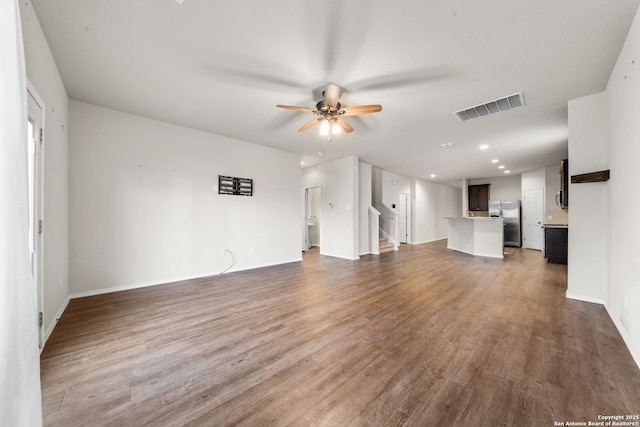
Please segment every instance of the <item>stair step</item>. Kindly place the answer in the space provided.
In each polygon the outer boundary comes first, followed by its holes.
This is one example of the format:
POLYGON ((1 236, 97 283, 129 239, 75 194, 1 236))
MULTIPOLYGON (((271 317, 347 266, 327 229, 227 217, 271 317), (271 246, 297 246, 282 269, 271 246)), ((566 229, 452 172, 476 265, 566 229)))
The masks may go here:
POLYGON ((390 242, 388 238, 383 237, 379 237, 379 253, 383 253, 388 252, 395 250, 395 248, 394 244, 390 242))
POLYGON ((384 253, 394 251, 395 249, 393 245, 389 245, 389 246, 380 247, 379 249, 379 253, 384 253))

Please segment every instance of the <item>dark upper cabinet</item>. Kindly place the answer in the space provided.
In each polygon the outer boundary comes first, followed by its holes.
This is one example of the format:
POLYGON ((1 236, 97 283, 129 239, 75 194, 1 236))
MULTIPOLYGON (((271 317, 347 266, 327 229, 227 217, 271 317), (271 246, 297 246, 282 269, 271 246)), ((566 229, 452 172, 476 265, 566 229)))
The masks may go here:
POLYGON ((474 185, 468 186, 468 209, 471 211, 488 211, 488 205, 490 193, 489 189, 491 184, 485 184, 483 185, 474 185))
POLYGON ((564 208, 568 208, 569 204, 569 181, 570 183, 569 174, 569 170, 568 159, 561 160, 560 169, 560 178, 561 182, 560 191, 558 199, 560 207, 564 208))

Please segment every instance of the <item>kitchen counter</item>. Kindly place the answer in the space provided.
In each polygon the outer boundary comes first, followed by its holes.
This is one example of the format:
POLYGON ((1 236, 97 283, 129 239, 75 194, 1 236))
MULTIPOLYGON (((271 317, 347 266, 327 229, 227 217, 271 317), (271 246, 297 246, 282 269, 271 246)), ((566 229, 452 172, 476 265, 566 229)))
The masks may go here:
POLYGON ((504 258, 504 222, 502 218, 482 217, 456 218, 448 217, 448 238, 447 248, 450 249, 470 254, 476 256, 480 256, 496 258, 504 258))

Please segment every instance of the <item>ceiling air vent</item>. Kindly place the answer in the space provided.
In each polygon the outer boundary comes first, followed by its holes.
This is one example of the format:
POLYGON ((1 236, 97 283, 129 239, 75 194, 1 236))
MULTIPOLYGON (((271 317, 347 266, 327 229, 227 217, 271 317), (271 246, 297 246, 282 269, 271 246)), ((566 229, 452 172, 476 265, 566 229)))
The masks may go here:
POLYGON ((515 94, 498 99, 454 112, 460 121, 465 121, 485 116, 518 107, 524 106, 523 94, 520 92, 515 94))

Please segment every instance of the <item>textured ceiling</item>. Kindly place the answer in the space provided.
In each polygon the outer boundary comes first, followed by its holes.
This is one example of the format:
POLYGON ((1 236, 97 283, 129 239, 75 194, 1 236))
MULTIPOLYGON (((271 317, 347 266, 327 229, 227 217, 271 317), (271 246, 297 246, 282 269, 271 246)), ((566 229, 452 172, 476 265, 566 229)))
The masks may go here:
POLYGON ((462 178, 486 178, 504 175, 490 159, 499 159, 513 174, 556 163, 567 154, 567 101, 604 90, 640 0, 573 0, 553 1, 493 0, 481 3, 468 0, 405 1, 345 0, 308 1, 304 0, 237 0, 233 1, 185 0, 183 7, 172 0, 32 0, 70 98, 301 154, 306 166, 350 154, 395 173, 451 184, 462 178), (348 118, 355 132, 336 136, 331 143, 317 134, 317 128, 301 134, 296 130, 314 116, 275 108, 276 103, 314 108, 328 81, 342 87, 341 105, 383 104, 381 113, 348 118), (452 112, 522 91, 526 107, 460 123, 452 112), (455 149, 443 150, 439 145, 455 141, 455 149), (483 143, 490 148, 478 150, 483 143))

